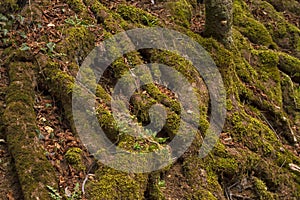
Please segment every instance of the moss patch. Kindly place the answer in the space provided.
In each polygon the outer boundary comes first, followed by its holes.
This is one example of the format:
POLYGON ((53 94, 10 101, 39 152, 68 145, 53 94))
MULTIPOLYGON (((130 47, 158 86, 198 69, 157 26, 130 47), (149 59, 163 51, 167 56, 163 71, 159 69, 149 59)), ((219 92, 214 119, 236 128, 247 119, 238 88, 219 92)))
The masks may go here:
POLYGON ((244 1, 239 0, 235 0, 234 3, 234 15, 233 22, 237 29, 238 30, 244 35, 252 42, 256 44, 262 45, 268 47, 273 46, 273 48, 276 46, 273 41, 271 36, 265 26, 258 21, 253 18, 251 14, 248 10, 247 6, 244 2, 244 1))
POLYGON ((89 192, 88 198, 103 200, 101 199, 135 199, 139 200, 144 199, 144 193, 146 189, 147 185, 147 175, 139 174, 140 175, 134 174, 128 174, 121 172, 115 170, 107 167, 101 167, 101 169, 97 170, 95 176, 96 174, 96 179, 88 184, 87 188, 89 192))
POLYGON ((137 23, 137 25, 142 24, 149 27, 154 26, 158 24, 158 19, 152 15, 145 11, 141 9, 137 8, 133 6, 129 6, 122 4, 118 6, 117 11, 123 19, 127 20, 133 23, 137 23))
POLYGON ((56 179, 54 170, 46 158, 37 138, 36 132, 37 128, 35 122, 35 113, 33 108, 34 102, 34 86, 33 82, 34 72, 32 63, 15 61, 15 62, 10 63, 9 68, 10 84, 8 88, 6 97, 7 105, 3 115, 3 119, 5 124, 5 131, 7 136, 7 140, 10 152, 14 158, 16 168, 25 200, 34 199, 37 197, 44 199, 50 199, 46 186, 47 185, 54 187, 56 186, 56 179))
POLYGON ((81 156, 82 150, 78 148, 70 148, 65 154, 65 158, 68 163, 72 165, 75 169, 80 170, 85 170, 85 166, 83 165, 82 154, 81 156))
POLYGON ((174 2, 169 2, 167 3, 167 7, 170 11, 172 20, 177 24, 186 28, 187 28, 190 26, 190 22, 192 17, 192 7, 187 0, 178 0, 174 2))

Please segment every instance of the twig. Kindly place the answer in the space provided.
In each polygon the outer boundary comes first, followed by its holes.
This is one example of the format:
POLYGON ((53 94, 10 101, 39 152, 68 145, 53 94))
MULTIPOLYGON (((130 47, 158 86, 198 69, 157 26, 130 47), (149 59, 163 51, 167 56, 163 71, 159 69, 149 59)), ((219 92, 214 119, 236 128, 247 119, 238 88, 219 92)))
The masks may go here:
POLYGON ((33 15, 31 3, 31 0, 28 0, 29 6, 30 11, 31 21, 33 21, 33 15))
POLYGON ((286 158, 282 164, 281 163, 280 169, 283 167, 286 162, 286 158))
POLYGON ((82 184, 82 193, 85 194, 85 185, 88 179, 89 175, 93 175, 91 174, 87 174, 85 177, 85 178, 82 184))
POLYGON ((85 185, 88 179, 88 177, 94 175, 89 173, 92 169, 96 163, 97 162, 93 162, 90 166, 88 170, 84 180, 82 184, 82 194, 85 194, 85 185))
POLYGON ((277 133, 273 127, 269 122, 266 117, 262 114, 261 114, 263 117, 265 121, 269 126, 275 134, 278 140, 279 139, 280 139, 277 133))

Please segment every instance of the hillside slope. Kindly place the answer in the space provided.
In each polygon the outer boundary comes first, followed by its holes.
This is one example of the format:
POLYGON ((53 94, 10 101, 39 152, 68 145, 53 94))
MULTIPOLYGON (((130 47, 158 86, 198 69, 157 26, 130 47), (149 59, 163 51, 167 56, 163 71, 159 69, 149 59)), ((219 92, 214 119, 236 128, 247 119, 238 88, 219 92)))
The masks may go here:
MULTIPOLYGON (((7 182, 18 181, 23 193, 16 193, 16 189, 7 188, 0 183, 0 199, 8 199, 12 196, 22 195, 24 199, 107 199, 281 199, 300 199, 300 111, 300 2, 295 0, 284 1, 270 0, 234 0, 234 8, 233 47, 229 50, 212 38, 205 38, 201 36, 204 26, 204 5, 192 0, 157 0, 154 5, 149 1, 94 0, 32 1, 23 4, 15 0, 5 0, 0 3, 1 65, 8 82, 0 85, 1 104, 0 113, 1 136, 6 142, 0 144, 8 147, 11 157, 10 166, 18 176, 18 180, 6 173, 7 182), (194 39, 210 54, 221 73, 226 90, 226 121, 218 142, 210 153, 205 158, 199 158, 198 152, 208 127, 210 116, 209 92, 200 76, 194 73, 192 64, 175 53, 154 49, 147 49, 128 53, 111 64, 97 86, 95 110, 100 124, 107 136, 113 143, 130 152, 145 153, 166 145, 178 133, 178 121, 181 117, 176 96, 168 89, 157 84, 150 84, 136 91, 130 102, 131 113, 141 124, 147 124, 150 120, 147 111, 154 103, 160 103, 168 107, 168 120, 160 134, 164 140, 158 142, 155 137, 146 141, 121 133, 122 126, 114 120, 110 102, 113 88, 122 74, 142 63, 160 63, 170 66, 184 74, 190 82, 195 84, 201 111, 196 136, 188 150, 172 164, 155 172, 138 174, 121 172, 96 161, 84 146, 77 133, 72 116, 72 92, 75 86, 74 81, 80 65, 94 47, 115 34, 135 28, 162 27, 178 31, 194 39)), ((160 76, 163 72, 157 67, 157 73, 151 76, 160 76)), ((0 161, 0 169, 5 166, 0 161)))

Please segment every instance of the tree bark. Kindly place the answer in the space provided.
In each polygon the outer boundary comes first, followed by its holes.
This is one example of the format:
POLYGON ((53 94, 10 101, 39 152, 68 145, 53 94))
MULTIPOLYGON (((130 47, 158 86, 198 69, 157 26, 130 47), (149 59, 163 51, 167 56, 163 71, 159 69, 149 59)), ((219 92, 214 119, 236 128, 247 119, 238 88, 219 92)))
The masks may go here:
POLYGON ((205 12, 206 17, 204 35, 206 37, 212 37, 216 39, 225 45, 226 47, 230 47, 230 46, 232 42, 232 33, 231 28, 232 30, 233 12, 233 4, 232 0, 206 0, 205 3, 205 12))

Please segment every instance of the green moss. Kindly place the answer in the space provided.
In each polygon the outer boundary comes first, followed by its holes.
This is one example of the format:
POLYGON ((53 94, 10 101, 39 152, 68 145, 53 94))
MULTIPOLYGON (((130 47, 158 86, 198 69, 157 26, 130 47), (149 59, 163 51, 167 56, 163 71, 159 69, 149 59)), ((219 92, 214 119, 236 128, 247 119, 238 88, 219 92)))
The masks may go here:
POLYGON ((152 15, 145 11, 141 9, 137 8, 133 6, 129 6, 122 4, 118 6, 117 11, 123 19, 127 20, 133 23, 142 24, 149 27, 154 26, 158 24, 158 19, 152 15))
MULTIPOLYGON (((286 113, 288 114, 297 115, 295 112, 299 104, 299 102, 297 102, 297 89, 295 89, 295 86, 293 82, 290 77, 286 74, 285 73, 281 73, 281 85, 282 89, 283 107, 286 113)), ((297 123, 295 119, 293 120, 297 123)))
POLYGON ((71 27, 65 30, 63 33, 66 37, 61 42, 56 45, 56 51, 59 53, 67 55, 68 56, 61 58, 66 61, 70 62, 70 59, 78 64, 82 64, 81 63, 94 47, 95 37, 95 35, 90 32, 87 27, 81 26, 77 26, 79 27, 71 27))
POLYGON ((253 178, 254 184, 254 186, 258 195, 258 198, 262 200, 269 199, 274 199, 273 195, 272 193, 268 191, 266 184, 261 180, 255 177, 253 178))
POLYGON ((30 62, 20 62, 18 58, 15 58, 15 62, 11 62, 9 66, 9 76, 11 77, 11 81, 7 91, 7 106, 3 114, 3 119, 5 126, 6 139, 8 144, 9 150, 14 159, 14 162, 24 197, 24 199, 33 199, 37 197, 44 199, 50 199, 46 186, 47 185, 55 187, 56 183, 55 178, 55 173, 50 163, 44 155, 43 151, 37 140, 36 132, 37 128, 35 123, 36 117, 33 107, 34 103, 34 86, 32 79, 34 75, 33 66, 30 62))
POLYGON ((149 175, 149 179, 146 193, 145 197, 146 195, 148 198, 148 199, 165 200, 167 200, 166 199, 163 194, 159 185, 159 181, 161 181, 160 172, 161 171, 156 171, 158 172, 154 172, 150 174, 149 175))
POLYGON ((292 80, 298 83, 300 83, 300 59, 298 59, 285 53, 280 53, 279 56, 279 64, 278 66, 280 70, 284 72, 291 77, 292 80))
POLYGON ((94 14, 97 20, 97 22, 103 24, 105 28, 105 30, 110 32, 114 34, 115 33, 123 31, 125 29, 133 28, 134 27, 130 27, 122 18, 118 13, 114 12, 112 12, 105 6, 98 1, 90 0, 84 0, 84 1, 90 8, 94 14))
POLYGON ((287 10, 298 15, 300 14, 300 3, 295 0, 288 0, 284 1, 278 0, 266 0, 270 3, 279 11, 283 11, 287 10))
POLYGON ((231 116, 229 120, 233 123, 232 131, 233 137, 236 142, 240 142, 251 150, 259 153, 266 156, 273 154, 275 152, 275 148, 278 149, 279 147, 279 143, 276 137, 274 132, 273 132, 264 124, 255 118, 251 117, 245 113, 235 113, 231 116))
POLYGON ((103 88, 103 87, 98 84, 97 83, 95 95, 100 98, 100 102, 103 102, 107 104, 111 101, 111 97, 110 96, 103 88))
POLYGON ((167 7, 170 11, 171 15, 171 17, 175 23, 186 28, 187 28, 190 26, 190 22, 192 17, 192 7, 187 0, 178 0, 174 2, 169 2, 167 3, 167 7))
POLYGON ((244 2, 239 0, 235 0, 234 3, 234 15, 233 22, 236 27, 237 31, 238 30, 252 42, 256 44, 262 45, 267 47, 271 46, 275 47, 276 45, 273 41, 271 36, 268 31, 263 24, 256 20, 252 17, 251 13, 249 13, 247 6, 244 2))
POLYGON ((187 195, 188 199, 208 199, 206 198, 215 199, 225 199, 222 192, 221 186, 218 181, 218 177, 216 172, 214 172, 212 168, 214 164, 215 163, 212 163, 211 157, 206 159, 201 159, 195 155, 187 158, 186 158, 184 163, 182 164, 183 168, 183 173, 186 178, 187 178, 189 186, 193 189, 193 193, 187 195), (208 197, 202 195, 206 193, 207 193, 208 197), (208 192, 203 193, 201 193, 205 191, 207 191, 208 192))
POLYGON ((233 36, 233 40, 236 48, 242 53, 243 57, 247 58, 249 53, 253 48, 249 40, 241 34, 238 30, 234 29, 233 30, 232 32, 233 36))
POLYGON ((280 47, 285 50, 288 49, 292 52, 293 55, 299 58, 300 58, 300 29, 295 26, 289 23, 285 18, 282 13, 276 11, 272 5, 265 1, 257 0, 258 1, 253 1, 253 3, 251 7, 253 13, 258 20, 265 25, 271 35, 273 39, 278 45, 280 47))
POLYGON ((211 192, 204 188, 201 188, 196 191, 189 195, 188 196, 187 198, 189 199, 198 200, 217 200, 217 199, 211 192))
POLYGON ((49 62, 47 65, 47 70, 46 72, 48 77, 48 81, 51 82, 52 86, 50 90, 55 90, 55 92, 60 93, 64 90, 65 94, 69 94, 73 91, 75 78, 71 76, 66 72, 60 70, 58 63, 53 62, 49 62))
POLYGON ((104 107, 103 105, 99 105, 99 106, 96 111, 97 112, 97 116, 101 127, 107 135, 107 137, 113 141, 116 141, 118 136, 118 128, 113 116, 111 112, 104 107))
POLYGON ((82 0, 64 0, 71 8, 73 10, 78 13, 78 12, 82 12, 86 9, 84 3, 83 5, 82 0))
POLYGON ((86 191, 88 192, 87 197, 89 199, 101 200, 104 199, 110 200, 111 199, 134 199, 139 200, 144 199, 144 192, 146 191, 147 183, 147 174, 128 174, 106 167, 102 167, 95 172, 96 177, 94 181, 88 182, 87 189, 86 191))
POLYGON ((256 68, 258 75, 257 80, 257 87, 261 89, 267 96, 268 100, 272 101, 276 106, 281 107, 282 107, 282 98, 281 81, 280 72, 278 69, 279 58, 278 53, 277 53, 273 51, 266 50, 268 51, 258 51, 254 50, 256 51, 252 51, 253 61, 252 65, 256 65, 258 67, 256 68))
POLYGON ((82 150, 79 148, 73 147, 69 149, 68 150, 65 154, 65 158, 68 163, 72 165, 75 169, 80 170, 85 170, 85 165, 84 167, 82 157, 81 153, 82 155, 82 150))

